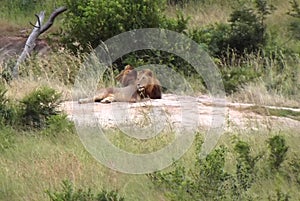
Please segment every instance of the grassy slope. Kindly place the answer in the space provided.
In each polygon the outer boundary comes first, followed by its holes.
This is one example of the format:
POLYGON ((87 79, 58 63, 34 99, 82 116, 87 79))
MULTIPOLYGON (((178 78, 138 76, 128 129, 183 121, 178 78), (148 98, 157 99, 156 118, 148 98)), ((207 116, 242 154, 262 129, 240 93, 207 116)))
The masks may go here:
POLYGON ((118 173, 103 166, 93 159, 89 153, 87 153, 76 134, 67 134, 56 138, 38 135, 33 133, 33 135, 16 135, 15 147, 7 150, 1 154, 0 163, 1 167, 0 172, 0 200, 46 200, 47 196, 45 192, 47 189, 52 190, 59 189, 62 180, 68 179, 74 183, 76 189, 82 188, 86 190, 89 186, 95 192, 99 192, 103 189, 113 190, 117 190, 129 200, 138 200, 142 197, 146 200, 159 200, 162 195, 154 190, 151 183, 147 180, 146 176, 140 175, 129 175, 118 173))

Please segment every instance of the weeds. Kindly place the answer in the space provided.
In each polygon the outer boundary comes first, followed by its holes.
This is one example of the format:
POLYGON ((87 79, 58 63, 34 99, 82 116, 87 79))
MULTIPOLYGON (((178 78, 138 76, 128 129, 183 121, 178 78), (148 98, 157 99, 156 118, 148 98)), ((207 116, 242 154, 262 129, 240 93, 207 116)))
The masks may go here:
POLYGON ((109 191, 103 190, 99 193, 97 194, 93 194, 90 188, 86 190, 80 189, 76 190, 71 182, 67 180, 66 180, 62 182, 62 191, 52 192, 48 190, 47 189, 47 194, 49 197, 51 201, 102 201, 122 201, 126 200, 123 197, 119 196, 118 192, 114 191, 109 191))

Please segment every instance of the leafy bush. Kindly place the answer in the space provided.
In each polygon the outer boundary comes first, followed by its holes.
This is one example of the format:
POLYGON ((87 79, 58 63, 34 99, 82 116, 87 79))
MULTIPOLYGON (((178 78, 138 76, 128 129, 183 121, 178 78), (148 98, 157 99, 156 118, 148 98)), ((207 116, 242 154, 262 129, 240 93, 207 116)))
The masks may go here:
POLYGON ((159 0, 142 0, 128 1, 118 0, 114 1, 98 0, 64 0, 68 8, 65 19, 64 41, 70 49, 75 50, 81 49, 83 51, 88 51, 90 47, 95 48, 103 41, 123 32, 140 28, 166 28, 180 32, 187 27, 184 20, 183 22, 180 18, 177 20, 168 19, 163 13, 167 2, 159 0))
POLYGON ((59 100, 61 96, 61 94, 56 92, 54 89, 47 87, 41 87, 24 97, 21 101, 23 108, 22 106, 21 116, 23 124, 32 127, 37 128, 41 128, 45 126, 47 121, 51 116, 59 114, 59 111, 57 111, 57 108, 60 102, 59 100))
POLYGON ((270 14, 274 10, 274 6, 268 5, 265 0, 256 0, 254 5, 252 7, 248 6, 241 5, 236 7, 231 14, 228 23, 226 24, 223 23, 214 25, 209 25, 206 27, 195 29, 189 32, 190 37, 197 41, 197 42, 206 44, 211 55, 220 58, 225 57, 228 51, 229 50, 239 55, 256 52, 261 49, 267 44, 268 36, 266 33, 266 27, 265 20, 266 16, 270 14))
POLYGON ((242 141, 238 141, 235 146, 234 149, 237 154, 238 154, 237 161, 236 169, 237 189, 238 189, 237 193, 244 191, 251 187, 251 186, 254 181, 256 172, 255 171, 255 165, 260 156, 252 157, 250 154, 250 147, 246 142, 242 141))
POLYGON ((48 189, 47 193, 51 201, 122 201, 126 200, 123 197, 119 196, 117 192, 115 191, 109 191, 103 190, 99 193, 96 195, 91 192, 91 189, 86 190, 80 189, 76 190, 70 181, 67 180, 63 182, 61 191, 54 192, 50 192, 48 189))
POLYGON ((268 140, 268 142, 270 150, 270 154, 269 158, 270 164, 272 169, 278 170, 283 161, 284 161, 289 147, 286 144, 284 137, 279 135, 276 135, 268 140))

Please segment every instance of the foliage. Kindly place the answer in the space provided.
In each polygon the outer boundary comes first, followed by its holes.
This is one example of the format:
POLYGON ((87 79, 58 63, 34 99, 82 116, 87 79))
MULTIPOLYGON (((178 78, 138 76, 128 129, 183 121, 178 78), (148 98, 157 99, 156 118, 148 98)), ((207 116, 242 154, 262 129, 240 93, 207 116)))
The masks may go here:
POLYGON ((68 133, 72 133, 74 128, 74 124, 69 120, 67 119, 67 115, 65 114, 56 114, 58 115, 53 115, 49 117, 46 121, 46 129, 42 131, 45 135, 50 136, 57 137, 59 134, 64 133, 65 135, 66 131, 68 133))
POLYGON ((284 137, 279 135, 273 136, 275 137, 270 138, 268 142, 270 150, 270 154, 269 159, 271 168, 277 170, 278 170, 282 163, 285 159, 287 152, 289 148, 286 144, 284 137))
POLYGON ((228 39, 228 44, 229 48, 235 50, 238 54, 249 53, 254 52, 260 49, 265 44, 266 40, 264 35, 264 31, 265 27, 259 20, 258 16, 256 15, 252 9, 248 8, 243 8, 234 11, 231 15, 229 20, 231 28, 230 31, 230 35, 228 39))
POLYGON ((259 158, 259 156, 253 157, 250 154, 250 147, 246 142, 242 141, 239 140, 236 144, 234 148, 235 151, 238 155, 237 159, 236 172, 236 177, 239 191, 240 190, 245 191, 249 188, 250 188, 255 178, 255 165, 257 161, 259 158))
MULTIPOLYGON (((281 136, 275 136, 266 140, 271 150, 270 157, 266 160, 259 160, 265 156, 265 152, 254 155, 252 152, 252 147, 246 142, 238 139, 232 151, 234 156, 235 161, 230 160, 230 162, 235 164, 234 170, 226 170, 226 162, 229 158, 225 155, 229 153, 227 148, 221 146, 213 151, 204 159, 197 158, 194 168, 188 169, 176 163, 173 170, 166 172, 158 172, 148 175, 156 185, 164 190, 165 194, 172 200, 252 200, 263 199, 263 197, 259 197, 250 193, 253 188, 260 188, 259 184, 258 184, 261 179, 269 174, 268 168, 258 168, 257 166, 258 162, 263 163, 262 165, 266 167, 270 164, 277 169, 283 161, 288 148, 285 144, 285 139, 281 136)), ((289 200, 291 195, 277 188, 275 189, 267 189, 275 194, 269 194, 269 200, 289 200)), ((299 173, 299 163, 296 158, 291 164, 292 168, 291 178, 298 177, 299 173)), ((197 154, 197 156, 201 146, 197 145, 197 154)), ((276 177, 272 177, 273 181, 271 182, 276 182, 276 177)))
POLYGON ((259 77, 260 77, 261 73, 253 68, 248 66, 244 66, 240 67, 229 67, 221 68, 222 78, 225 90, 226 93, 230 94, 235 92, 238 91, 239 88, 248 83, 252 81, 253 81, 259 77))
POLYGON ((57 108, 60 102, 59 101, 61 94, 57 92, 53 89, 48 87, 42 87, 37 89, 23 98, 21 101, 23 107, 22 108, 21 114, 22 122, 26 125, 35 128, 42 128, 46 125, 46 121, 52 116, 58 114, 57 108))
POLYGON ((266 33, 266 26, 265 22, 266 16, 270 14, 275 9, 274 6, 268 5, 265 0, 256 0, 254 6, 241 6, 236 7, 230 15, 229 19, 228 24, 221 23, 214 25, 209 25, 203 28, 199 28, 189 31, 189 35, 196 41, 207 45, 208 49, 213 56, 221 58, 227 55, 228 50, 232 51, 236 54, 241 55, 256 52, 264 47, 267 43, 268 36, 266 33))
POLYGON ((88 51, 90 47, 95 48, 103 41, 123 32, 135 29, 144 28, 165 28, 180 32, 186 28, 186 22, 180 18, 176 20, 167 18, 163 13, 166 5, 166 1, 156 0, 143 0, 127 1, 119 0, 115 1, 97 0, 66 0, 65 2, 69 10, 65 18, 64 41, 70 49, 75 50, 81 49, 83 51, 88 51))
POLYGON ((224 170, 225 164, 225 155, 226 151, 225 147, 221 147, 211 152, 207 157, 203 159, 197 158, 197 161, 195 165, 195 169, 191 170, 187 170, 182 166, 176 165, 174 170, 166 173, 161 172, 157 172, 153 174, 149 175, 153 182, 159 186, 165 189, 167 196, 171 198, 171 200, 212 200, 229 198, 230 194, 230 189, 234 187, 231 186, 232 180, 232 176, 224 170))
POLYGON ((300 7, 299 3, 295 0, 291 0, 290 3, 292 8, 291 9, 288 13, 290 16, 294 17, 294 19, 290 24, 289 30, 293 33, 295 39, 300 40, 300 7))
POLYGON ((62 184, 62 190, 60 191, 54 192, 50 192, 48 189, 47 193, 51 201, 122 201, 126 200, 122 197, 120 197, 116 191, 109 191, 103 190, 99 193, 97 195, 93 194, 90 188, 86 190, 80 189, 76 190, 71 182, 67 180, 64 180, 62 184))

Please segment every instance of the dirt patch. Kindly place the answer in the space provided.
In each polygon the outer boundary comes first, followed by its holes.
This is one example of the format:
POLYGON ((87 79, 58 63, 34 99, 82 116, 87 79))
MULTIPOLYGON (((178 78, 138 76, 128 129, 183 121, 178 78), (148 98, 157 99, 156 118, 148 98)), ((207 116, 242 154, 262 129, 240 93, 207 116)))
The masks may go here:
MULTIPOLYGON (((26 37, 12 36, 2 36, 4 37, 0 37, 0 59, 2 59, 13 56, 21 54, 23 50, 27 39, 26 37)), ((50 50, 50 46, 48 45, 47 41, 42 39, 38 39, 36 42, 36 47, 35 45, 34 51, 39 53, 40 54, 44 54, 50 50)))

